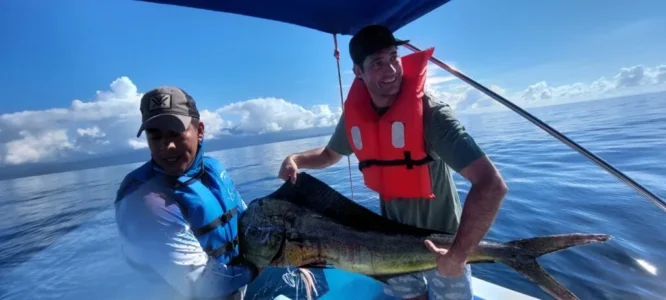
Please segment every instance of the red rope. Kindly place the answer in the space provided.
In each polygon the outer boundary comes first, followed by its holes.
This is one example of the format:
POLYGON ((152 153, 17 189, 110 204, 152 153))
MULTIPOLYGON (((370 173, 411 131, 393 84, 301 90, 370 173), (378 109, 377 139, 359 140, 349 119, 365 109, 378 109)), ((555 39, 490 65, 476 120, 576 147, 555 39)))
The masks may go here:
MULTIPOLYGON (((337 36, 336 34, 333 34, 334 44, 334 57, 336 58, 337 68, 339 87, 341 107, 344 108, 344 101, 342 85, 341 77, 340 58, 340 53, 338 49, 337 36)), ((352 201, 354 198, 354 194, 353 189, 350 158, 351 157, 347 156, 349 175, 349 179, 352 201)))

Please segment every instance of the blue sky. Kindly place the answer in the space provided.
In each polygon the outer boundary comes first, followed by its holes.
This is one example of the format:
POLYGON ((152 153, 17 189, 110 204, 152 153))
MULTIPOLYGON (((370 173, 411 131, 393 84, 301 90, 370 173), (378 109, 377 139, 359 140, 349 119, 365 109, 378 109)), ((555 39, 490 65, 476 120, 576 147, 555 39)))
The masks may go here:
MULTIPOLYGON (((120 122, 112 116, 96 118, 81 115, 84 108, 113 106, 113 113, 131 115, 138 95, 157 85, 172 84, 182 86, 197 99, 200 107, 208 109, 220 133, 227 126, 239 124, 248 131, 262 132, 325 125, 335 122, 340 101, 338 91, 332 37, 321 32, 272 21, 194 9, 129 1, 94 1, 78 0, 48 1, 27 0, 6 2, 0 14, 0 76, 0 88, 7 99, 0 108, 3 163, 39 161, 53 157, 53 151, 35 154, 29 159, 6 159, 10 152, 27 151, 11 141, 42 144, 44 139, 55 139, 65 144, 54 151, 90 148, 89 142, 106 147, 117 144, 110 133, 120 122), (299 112, 277 120, 265 112, 288 112, 299 112), (266 118, 260 125, 249 121, 266 118), (23 111, 32 111, 30 122, 23 111), (109 85, 116 80, 115 90, 109 85)), ((636 92, 663 88, 666 78, 666 16, 666 2, 658 0, 624 1, 527 1, 454 0, 395 33, 421 47, 436 47, 436 56, 514 100, 528 104, 553 103, 565 98, 580 99, 630 90, 636 92)), ((444 99, 458 105, 459 110, 494 106, 493 102, 461 86, 461 81, 448 79, 450 75, 432 69, 433 82, 443 82, 433 86, 444 99)), ((347 86, 352 78, 347 49, 348 37, 340 37, 339 42, 342 55, 343 80, 347 86)), ((140 147, 141 140, 127 141, 133 137, 136 121, 122 125, 124 146, 140 147)))

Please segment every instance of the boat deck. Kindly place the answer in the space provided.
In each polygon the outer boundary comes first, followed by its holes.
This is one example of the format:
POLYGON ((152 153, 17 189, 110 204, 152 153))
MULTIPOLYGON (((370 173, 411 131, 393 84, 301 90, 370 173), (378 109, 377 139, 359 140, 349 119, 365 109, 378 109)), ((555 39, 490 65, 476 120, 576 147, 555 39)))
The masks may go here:
MULTIPOLYGON (((332 268, 324 269, 310 269, 315 276, 315 284, 318 294, 317 299, 371 299, 375 300, 384 299, 398 299, 383 293, 383 284, 369 277, 332 268)), ((288 270, 284 268, 268 268, 262 272, 260 276, 248 286, 246 299, 263 299, 286 300, 306 299, 303 283, 297 275, 288 274, 288 270)), ((474 298, 480 300, 508 299, 517 300, 530 300, 535 298, 489 282, 478 278, 473 278, 474 298)))

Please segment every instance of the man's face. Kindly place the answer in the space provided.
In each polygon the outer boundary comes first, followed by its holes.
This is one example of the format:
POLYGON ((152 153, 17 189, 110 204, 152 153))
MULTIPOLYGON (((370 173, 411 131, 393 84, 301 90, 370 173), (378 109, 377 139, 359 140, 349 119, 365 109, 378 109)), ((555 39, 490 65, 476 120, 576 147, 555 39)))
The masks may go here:
POLYGON ((380 101, 384 101, 388 103, 374 103, 377 105, 384 106, 388 106, 395 96, 399 93, 401 85, 403 72, 401 61, 398 55, 397 47, 389 47, 369 56, 364 60, 362 68, 358 66, 354 66, 354 71, 357 77, 362 79, 366 85, 375 102, 380 101))
POLYGON ((175 132, 170 130, 156 129, 146 129, 147 140, 153 160, 169 174, 174 175, 179 175, 187 170, 196 156, 199 142, 203 140, 204 128, 203 122, 199 121, 198 127, 190 123, 186 130, 182 132, 175 132))

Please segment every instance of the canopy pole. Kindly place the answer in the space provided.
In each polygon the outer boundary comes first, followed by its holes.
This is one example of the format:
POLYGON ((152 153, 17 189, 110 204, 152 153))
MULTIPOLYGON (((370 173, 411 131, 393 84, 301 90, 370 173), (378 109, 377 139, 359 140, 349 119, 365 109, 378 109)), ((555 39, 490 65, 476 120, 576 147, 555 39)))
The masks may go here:
MULTIPOLYGON (((341 76, 340 59, 340 53, 338 49, 337 36, 336 34, 333 34, 334 44, 334 57, 336 58, 338 78, 339 86, 340 98, 341 108, 344 108, 344 98, 343 93, 341 76)), ((349 175, 349 181, 351 194, 351 198, 353 201, 354 197, 351 169, 350 156, 347 156, 349 175)))
MULTIPOLYGON (((653 203, 666 212, 666 202, 626 175, 622 172, 618 170, 608 163, 542 121, 508 100, 457 70, 449 66, 433 56, 430 59, 431 62, 472 86, 512 110, 539 127, 562 142, 578 152, 628 185, 653 202, 653 203)), ((402 46, 415 52, 422 51, 408 42, 402 46)))

